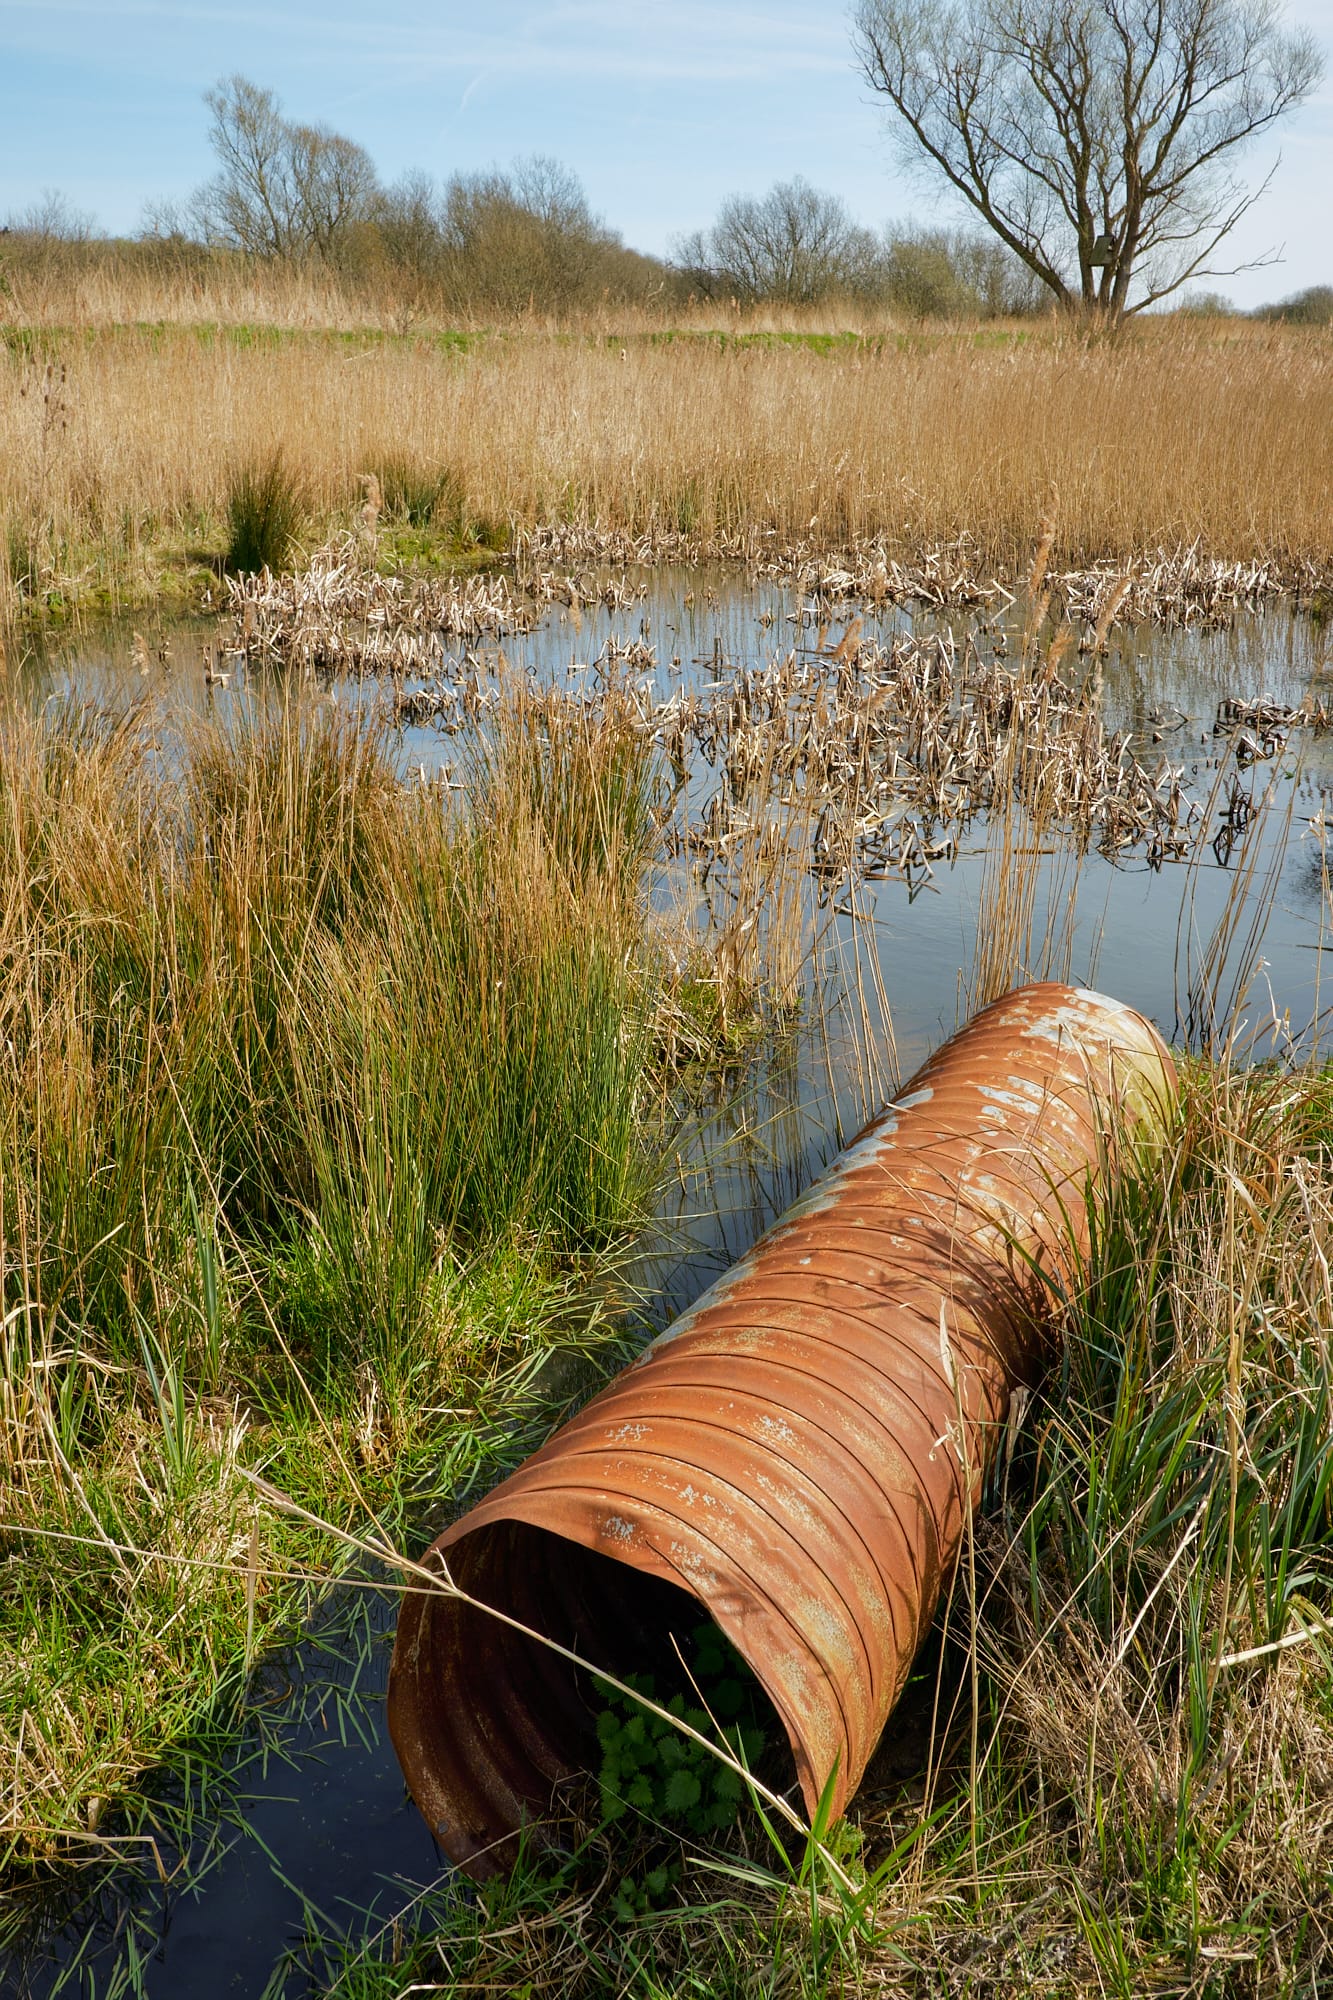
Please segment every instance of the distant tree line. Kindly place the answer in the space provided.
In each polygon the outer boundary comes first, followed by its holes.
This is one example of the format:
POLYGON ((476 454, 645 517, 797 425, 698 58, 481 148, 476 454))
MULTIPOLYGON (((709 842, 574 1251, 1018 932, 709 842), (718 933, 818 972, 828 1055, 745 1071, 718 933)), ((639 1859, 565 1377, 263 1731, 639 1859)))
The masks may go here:
POLYGON ((1333 285, 1316 285, 1302 290, 1283 300, 1256 309, 1255 318, 1307 325, 1333 326, 1333 285))
POLYGON ((1035 308, 1041 290, 1018 260, 996 241, 964 230, 890 228, 881 236, 856 223, 840 200, 797 179, 776 185, 763 197, 732 196, 723 203, 713 227, 682 238, 676 247, 677 266, 698 296, 753 305, 771 302, 807 306, 838 296, 922 316, 983 316, 1022 314, 1035 308))
MULTIPOLYGON (((897 227, 879 236, 855 223, 840 199, 793 179, 759 197, 731 196, 711 227, 682 238, 668 260, 638 253, 594 214, 575 174, 545 156, 439 181, 418 171, 384 185, 367 150, 340 132, 287 118, 274 92, 236 74, 206 92, 215 173, 183 203, 150 207, 135 250, 154 267, 195 273, 217 256, 323 269, 385 290, 401 314, 565 313, 608 303, 672 309, 697 299, 742 307, 846 302, 920 316, 981 316, 1029 311, 1037 289, 1004 247, 968 232, 897 227)), ((63 255, 97 253, 92 222, 53 195, 8 222, 10 256, 48 269, 63 255)))
MULTIPOLYGON (((1029 314, 1051 301, 1046 286, 1027 262, 993 232, 891 225, 878 234, 856 222, 840 199, 796 177, 759 196, 730 195, 711 226, 679 238, 668 261, 636 252, 594 214, 575 174, 544 156, 439 181, 416 171, 386 186, 366 149, 331 128, 287 119, 274 92, 235 74, 205 93, 216 171, 184 204, 150 208, 135 253, 156 268, 202 272, 216 256, 322 269, 384 291, 400 315, 570 313, 608 303, 672 309, 695 299, 743 308, 821 305, 836 302, 917 317, 978 318, 1029 314)), ((0 252, 34 270, 104 249, 89 218, 52 194, 9 220, 0 252)), ((1262 314, 1321 324, 1333 317, 1333 289, 1319 286, 1262 314)), ((1194 311, 1230 311, 1225 300, 1206 294, 1191 303, 1194 311)))

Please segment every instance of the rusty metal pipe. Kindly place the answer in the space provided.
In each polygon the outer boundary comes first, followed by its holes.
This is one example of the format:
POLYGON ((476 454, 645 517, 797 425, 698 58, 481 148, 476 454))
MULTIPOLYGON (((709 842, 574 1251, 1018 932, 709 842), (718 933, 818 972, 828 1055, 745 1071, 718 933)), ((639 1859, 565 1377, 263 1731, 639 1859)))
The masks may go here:
MULTIPOLYGON (((436 1540, 428 1553, 463 1590, 613 1672, 650 1663, 705 1610, 747 1660, 781 1720, 809 1811, 836 1767, 835 1812, 852 1796, 931 1623, 1002 1435, 1012 1387, 1036 1373, 1053 1324, 1052 1302, 1088 1243, 1090 1190, 1126 1131, 1159 1132, 1176 1087, 1171 1059, 1152 1025, 1122 1003, 1082 990, 1042 983, 992 1004, 932 1056, 907 1087, 737 1264, 537 1453, 436 1540)), ((450 1857, 480 1878, 507 1863, 516 1829, 548 1811, 555 1787, 587 1765, 592 1719, 575 1672, 555 1654, 479 1610, 423 1588, 404 1597, 388 1690, 390 1732, 415 1799, 450 1857)))

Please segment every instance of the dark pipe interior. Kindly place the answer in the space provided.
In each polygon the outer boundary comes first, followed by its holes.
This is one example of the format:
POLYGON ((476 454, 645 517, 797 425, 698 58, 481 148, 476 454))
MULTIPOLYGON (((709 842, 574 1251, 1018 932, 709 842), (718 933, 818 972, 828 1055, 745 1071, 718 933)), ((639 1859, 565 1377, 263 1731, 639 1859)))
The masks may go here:
MULTIPOLYGON (((578 1777, 598 1767, 595 1719, 604 1702, 585 1674, 553 1651, 477 1609, 439 1598, 430 1612, 431 1756, 452 1802, 471 1804, 469 1839, 478 1848, 505 1841, 519 1820, 558 1820, 577 1808, 578 1777), (500 1825, 494 1803, 498 1790, 515 1804, 511 1826, 500 1825)), ((557 1641, 616 1676, 652 1674, 658 1700, 679 1689, 697 1703, 672 1638, 689 1660, 695 1632, 709 1616, 693 1595, 543 1529, 512 1521, 481 1527, 449 1552, 453 1579, 472 1596, 557 1641)), ((772 1750, 763 1775, 784 1789, 795 1784, 794 1766, 781 1723, 760 1689, 755 1687, 772 1750)))

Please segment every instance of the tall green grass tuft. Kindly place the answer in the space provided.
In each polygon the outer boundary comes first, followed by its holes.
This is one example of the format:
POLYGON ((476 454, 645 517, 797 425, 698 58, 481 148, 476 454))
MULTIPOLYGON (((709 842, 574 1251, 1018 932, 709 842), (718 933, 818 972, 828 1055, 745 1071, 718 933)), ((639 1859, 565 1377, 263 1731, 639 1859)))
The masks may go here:
POLYGON ((400 452, 382 455, 376 468, 385 513, 410 527, 421 529, 434 526, 455 529, 466 515, 466 499, 460 482, 449 467, 412 458, 400 452))
POLYGON ((498 747, 470 795, 399 784, 383 741, 332 704, 277 699, 164 744, 150 717, 66 709, 0 720, 0 1246, 3 1250, 0 1488, 6 1567, 0 1627, 0 1854, 41 1854, 91 1828, 145 1768, 242 1681, 254 1648, 307 1601, 301 1574, 330 1562, 330 1547, 257 1503, 245 1469, 261 1464, 325 1519, 399 1518, 409 1493, 436 1488, 470 1406, 488 1403, 497 1366, 555 1324, 589 1320, 578 1291, 642 1210, 650 1179, 643 1118, 652 993, 638 875, 645 849, 629 808, 619 738, 586 742, 576 773, 560 765, 568 813, 579 785, 599 836, 573 870, 530 798, 536 765, 558 751, 498 747))
POLYGON ((542 848, 560 872, 567 894, 633 896, 655 847, 658 828, 660 775, 651 745, 651 729, 635 699, 632 685, 611 680, 591 707, 572 701, 557 689, 542 689, 516 675, 505 689, 492 732, 477 745, 470 777, 482 820, 505 827, 509 839, 523 843, 535 828, 542 848))
POLYGON ((268 569, 276 572, 286 564, 303 526, 307 510, 299 480, 288 467, 280 446, 265 458, 243 462, 230 470, 224 498, 226 532, 225 567, 233 573, 246 574, 268 569))

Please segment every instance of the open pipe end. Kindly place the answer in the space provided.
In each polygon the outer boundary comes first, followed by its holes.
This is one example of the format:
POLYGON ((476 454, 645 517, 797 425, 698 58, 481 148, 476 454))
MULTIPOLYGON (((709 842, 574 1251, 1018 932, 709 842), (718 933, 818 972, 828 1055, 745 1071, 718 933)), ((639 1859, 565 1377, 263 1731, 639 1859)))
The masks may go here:
MULTIPOLYGON (((444 1589, 413 1587, 404 1595, 388 1692, 389 1729, 416 1803, 446 1854, 476 1879, 487 1879, 512 1867, 522 1829, 556 1847, 574 1834, 600 1759, 596 1727, 600 1702, 585 1669, 532 1634, 537 1633, 615 1678, 651 1674, 659 1700, 679 1686, 697 1703, 683 1667, 708 1608, 684 1588, 528 1522, 501 1518, 464 1534, 448 1552, 449 1578, 474 1604, 444 1589)), ((785 1745, 785 1731, 774 1713, 767 1740, 785 1745)), ((783 1785, 795 1783, 790 1757, 783 1754, 783 1785)))

